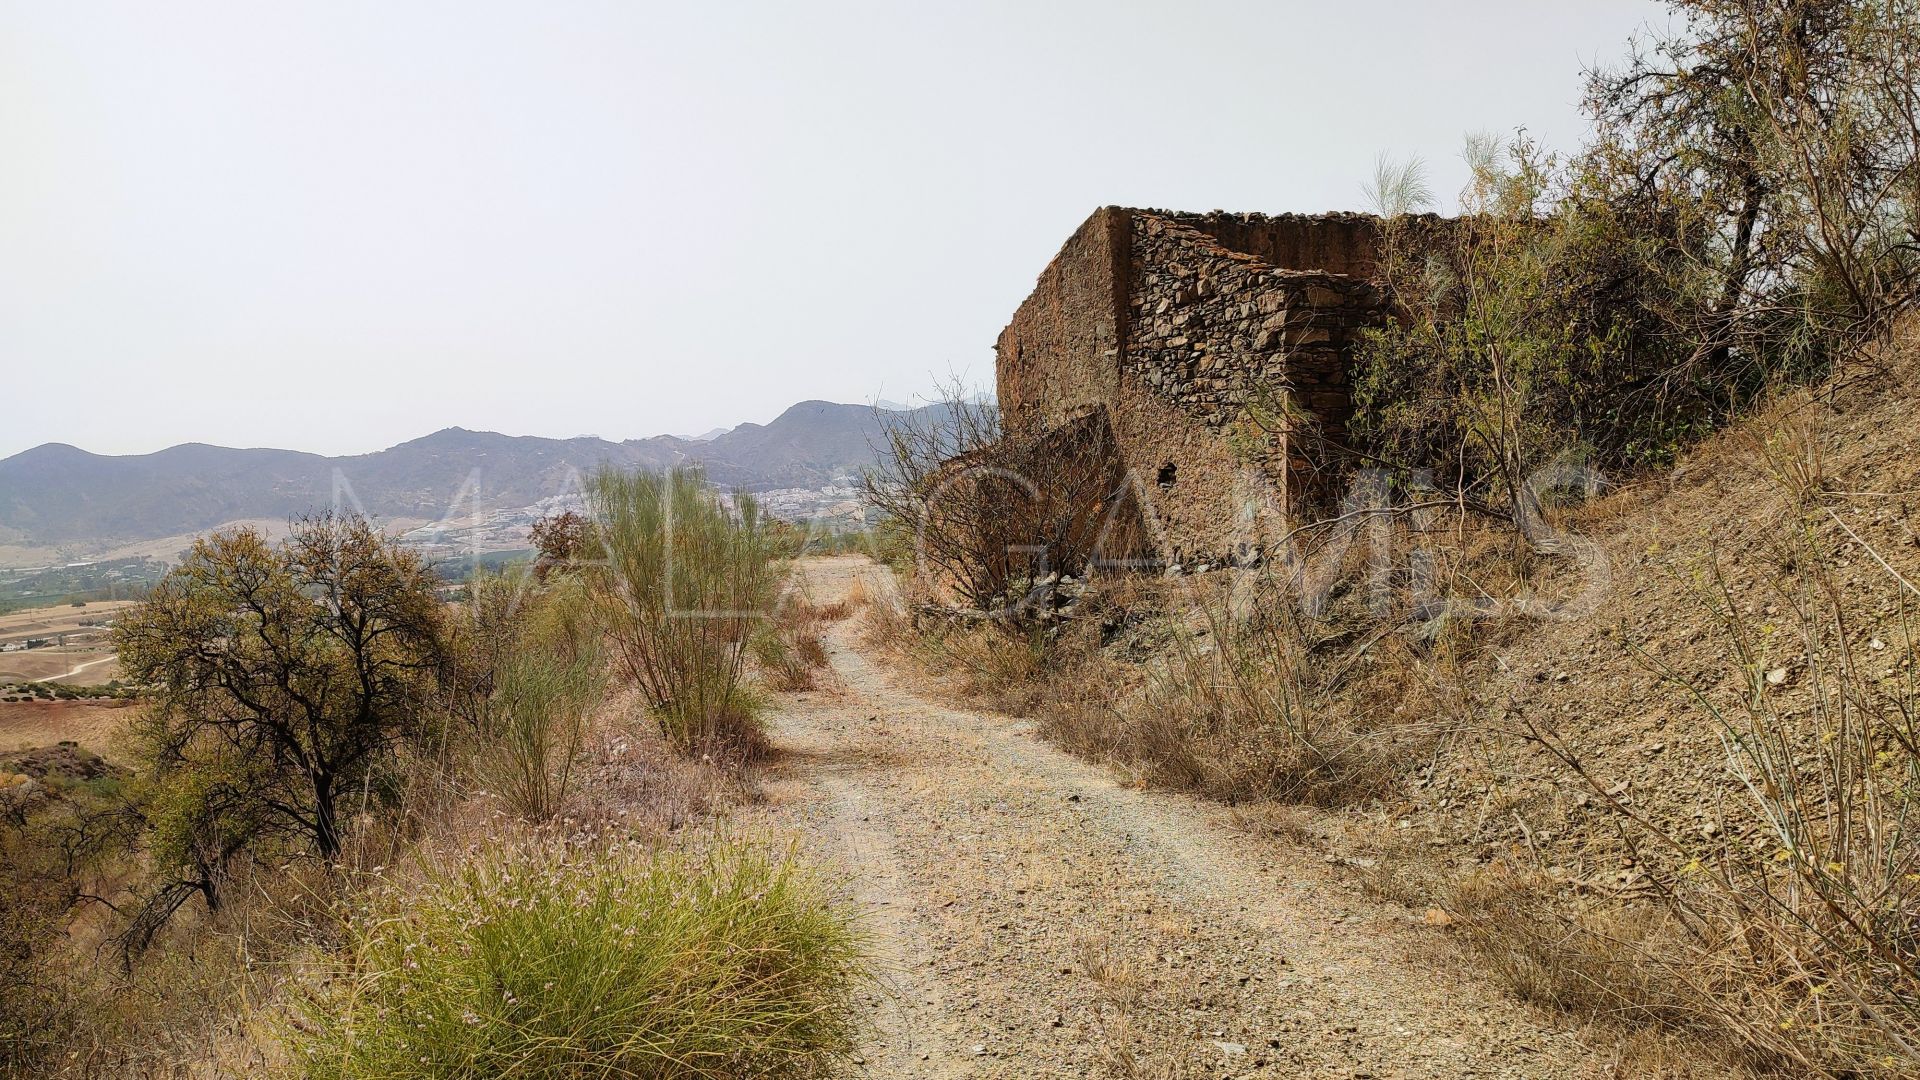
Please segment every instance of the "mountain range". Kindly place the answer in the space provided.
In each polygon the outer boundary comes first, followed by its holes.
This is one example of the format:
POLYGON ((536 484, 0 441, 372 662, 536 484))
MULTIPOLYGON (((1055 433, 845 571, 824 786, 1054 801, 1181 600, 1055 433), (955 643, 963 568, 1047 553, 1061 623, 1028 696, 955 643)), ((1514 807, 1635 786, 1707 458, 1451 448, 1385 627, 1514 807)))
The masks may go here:
POLYGON ((872 461, 887 412, 872 406, 805 400, 765 425, 749 423, 694 439, 666 435, 615 442, 591 436, 558 439, 449 428, 374 453, 334 457, 281 449, 238 449, 191 442, 144 455, 100 456, 70 445, 50 442, 0 460, 0 543, 22 545, 106 544, 188 534, 240 519, 282 519, 343 501, 381 519, 434 520, 455 512, 529 506, 579 488, 578 478, 605 464, 655 469, 698 461, 716 485, 753 491, 826 487, 855 475, 872 461))

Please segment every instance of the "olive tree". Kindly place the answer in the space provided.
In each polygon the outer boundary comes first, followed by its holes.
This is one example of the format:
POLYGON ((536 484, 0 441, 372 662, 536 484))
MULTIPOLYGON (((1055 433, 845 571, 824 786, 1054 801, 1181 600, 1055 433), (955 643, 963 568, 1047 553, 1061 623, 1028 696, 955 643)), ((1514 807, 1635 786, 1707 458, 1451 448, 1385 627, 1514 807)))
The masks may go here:
POLYGON ((188 554, 114 630, 127 675, 147 688, 148 707, 142 742, 156 786, 156 853, 186 870, 210 901, 218 865, 263 836, 287 835, 322 859, 332 860, 342 848, 341 800, 383 771, 399 743, 423 729, 435 711, 436 686, 443 662, 443 607, 420 560, 357 516, 326 515, 297 521, 287 541, 276 545, 251 527, 219 532, 198 540, 188 554))

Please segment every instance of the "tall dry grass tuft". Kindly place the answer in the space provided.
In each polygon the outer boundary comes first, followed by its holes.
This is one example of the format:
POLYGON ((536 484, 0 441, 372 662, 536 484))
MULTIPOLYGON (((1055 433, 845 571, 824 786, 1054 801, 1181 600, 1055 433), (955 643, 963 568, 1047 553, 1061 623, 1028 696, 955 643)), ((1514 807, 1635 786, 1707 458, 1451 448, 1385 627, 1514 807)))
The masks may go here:
MULTIPOLYGON (((754 639, 753 654, 769 684, 777 691, 810 691, 818 685, 818 674, 828 666, 828 659, 821 624, 833 617, 827 608, 810 603, 797 589, 784 595, 777 608, 770 627, 754 639)), ((847 613, 842 609, 837 616, 844 619, 847 613)))
POLYGON ((642 691, 668 740, 682 750, 756 746, 764 739, 757 718, 757 702, 743 678, 748 645, 774 607, 781 573, 775 562, 779 545, 752 497, 738 495, 729 509, 695 469, 628 473, 608 468, 592 477, 587 494, 596 522, 590 574, 600 625, 612 645, 619 669, 642 691))
POLYGON ((526 582, 506 575, 473 585, 476 598, 507 589, 521 596, 518 612, 493 661, 491 693, 477 706, 483 740, 475 764, 481 782, 498 793, 525 818, 538 821, 554 817, 565 804, 586 735, 590 715, 607 699, 607 659, 601 639, 591 623, 585 584, 575 575, 550 575, 548 584, 536 592, 528 589, 526 582))

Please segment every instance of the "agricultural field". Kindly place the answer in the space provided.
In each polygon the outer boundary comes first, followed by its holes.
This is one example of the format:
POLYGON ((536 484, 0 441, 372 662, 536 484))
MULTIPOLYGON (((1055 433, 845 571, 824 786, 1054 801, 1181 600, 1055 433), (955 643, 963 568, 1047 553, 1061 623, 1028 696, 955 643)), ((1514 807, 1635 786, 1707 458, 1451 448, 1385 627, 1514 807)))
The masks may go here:
POLYGON ((136 599, 165 573, 167 563, 162 559, 138 555, 101 561, 0 570, 0 612, 27 611, 33 609, 76 602, 108 602, 136 599))
POLYGON ((134 602, 122 600, 29 609, 0 615, 0 685, 12 682, 48 682, 75 685, 106 684, 119 676, 119 666, 108 639, 112 620, 134 602))
POLYGON ((80 701, 0 701, 0 754, 51 746, 70 741, 117 764, 125 764, 123 748, 118 735, 135 714, 130 701, 114 699, 80 701))

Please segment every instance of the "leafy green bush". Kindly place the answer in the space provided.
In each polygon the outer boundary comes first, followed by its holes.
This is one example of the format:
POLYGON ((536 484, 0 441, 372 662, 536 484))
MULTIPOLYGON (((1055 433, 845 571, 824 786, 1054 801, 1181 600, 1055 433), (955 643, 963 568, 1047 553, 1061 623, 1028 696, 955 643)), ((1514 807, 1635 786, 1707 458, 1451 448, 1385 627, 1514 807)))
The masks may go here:
POLYGON ((307 1076, 329 1080, 405 1080, 412 1077, 633 1078, 730 1078, 812 1076, 851 1052, 855 1032, 854 991, 860 978, 858 937, 849 917, 827 901, 816 880, 790 861, 742 846, 719 842, 703 855, 636 856, 625 850, 591 853, 554 847, 494 856, 439 870, 354 927, 350 967, 333 985, 304 1001, 291 1045, 307 1076))

